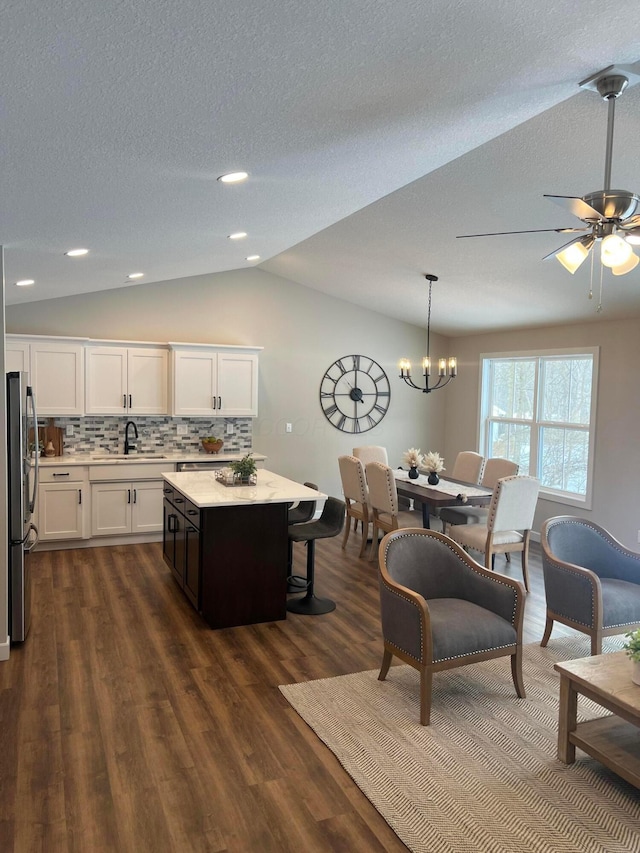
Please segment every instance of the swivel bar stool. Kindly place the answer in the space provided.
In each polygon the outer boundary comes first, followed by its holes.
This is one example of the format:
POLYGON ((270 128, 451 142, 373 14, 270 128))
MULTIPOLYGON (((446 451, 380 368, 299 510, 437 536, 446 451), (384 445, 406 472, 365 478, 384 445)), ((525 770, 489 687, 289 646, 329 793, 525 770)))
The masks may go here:
POLYGON ((333 611, 337 605, 332 600, 317 598, 314 594, 314 574, 315 540, 323 538, 331 538, 341 533, 344 523, 346 507, 343 501, 333 497, 328 497, 318 520, 290 526, 289 531, 289 542, 307 542, 307 565, 306 594, 300 598, 289 599, 286 606, 288 611, 308 615, 318 615, 333 611))
MULTIPOLYGON (((316 508, 316 501, 310 500, 308 501, 301 501, 295 506, 289 508, 288 513, 288 523, 289 527, 309 521, 313 518, 316 508)), ((293 548, 291 538, 289 542, 288 567, 287 592, 301 592, 306 590, 307 586, 307 582, 306 578, 292 574, 293 552, 293 548)), ((309 488, 318 491, 318 487, 315 483, 305 482, 304 485, 309 488)))

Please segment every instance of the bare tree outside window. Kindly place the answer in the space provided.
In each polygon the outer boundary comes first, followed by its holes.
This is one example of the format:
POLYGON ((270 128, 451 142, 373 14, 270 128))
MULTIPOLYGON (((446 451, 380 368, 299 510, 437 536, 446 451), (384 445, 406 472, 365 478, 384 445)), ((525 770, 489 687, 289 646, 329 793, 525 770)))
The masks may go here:
POLYGON ((483 358, 482 407, 482 451, 489 457, 500 456, 519 463, 521 474, 529 474, 540 478, 542 490, 580 499, 589 495, 589 479, 592 466, 594 390, 597 361, 596 351, 575 353, 529 353, 516 356, 488 356, 483 358))

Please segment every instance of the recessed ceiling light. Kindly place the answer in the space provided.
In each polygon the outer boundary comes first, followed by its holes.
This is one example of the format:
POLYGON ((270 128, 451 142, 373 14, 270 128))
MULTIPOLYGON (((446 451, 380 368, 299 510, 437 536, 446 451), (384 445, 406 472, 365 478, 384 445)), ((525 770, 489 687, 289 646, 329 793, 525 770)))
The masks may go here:
POLYGON ((246 180, 248 177, 248 173, 244 171, 239 171, 230 173, 220 176, 217 180, 224 183, 237 183, 246 180))
POLYGON ((63 253, 67 256, 72 257, 79 257, 88 254, 89 250, 85 248, 76 248, 63 253))
POLYGON ((256 255, 258 254, 254 255, 251 255, 246 257, 246 260, 249 261, 256 261, 260 259, 260 255, 256 255))
POLYGON ((15 286, 22 287, 30 286, 31 285, 35 284, 35 280, 31 279, 26 279, 15 282, 15 286))
POLYGON ((236 240, 242 239, 248 237, 247 232, 246 232, 240 231, 242 232, 236 232, 229 235, 228 236, 229 239, 236 240))
POLYGON ((140 272, 136 272, 138 273, 133 273, 128 275, 127 277, 129 280, 138 279, 144 276, 144 273, 140 272))

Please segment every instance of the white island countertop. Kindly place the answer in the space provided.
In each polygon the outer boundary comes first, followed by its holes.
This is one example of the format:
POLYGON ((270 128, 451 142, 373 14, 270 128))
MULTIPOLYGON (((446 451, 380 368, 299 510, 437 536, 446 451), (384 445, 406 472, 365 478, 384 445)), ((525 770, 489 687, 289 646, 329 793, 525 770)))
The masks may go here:
POLYGON ((257 469, 257 485, 242 485, 226 486, 215 479, 214 472, 201 471, 170 473, 163 474, 164 480, 179 491, 196 506, 201 508, 227 506, 238 506, 246 504, 285 503, 312 500, 321 501, 326 499, 327 495, 309 488, 301 484, 264 469, 257 469))

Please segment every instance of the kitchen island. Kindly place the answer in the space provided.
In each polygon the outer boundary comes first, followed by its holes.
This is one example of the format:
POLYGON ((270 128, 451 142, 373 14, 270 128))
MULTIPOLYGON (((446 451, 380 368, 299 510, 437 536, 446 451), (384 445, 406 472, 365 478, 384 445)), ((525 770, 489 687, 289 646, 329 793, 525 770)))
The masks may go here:
POLYGON ((177 582, 193 606, 200 612, 211 627, 220 628, 286 619, 286 596, 288 557, 288 508, 291 503, 303 500, 324 501, 326 495, 264 469, 258 469, 256 486, 227 486, 216 480, 214 472, 202 471, 170 473, 164 474, 164 496, 163 555, 177 582))

